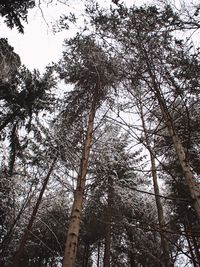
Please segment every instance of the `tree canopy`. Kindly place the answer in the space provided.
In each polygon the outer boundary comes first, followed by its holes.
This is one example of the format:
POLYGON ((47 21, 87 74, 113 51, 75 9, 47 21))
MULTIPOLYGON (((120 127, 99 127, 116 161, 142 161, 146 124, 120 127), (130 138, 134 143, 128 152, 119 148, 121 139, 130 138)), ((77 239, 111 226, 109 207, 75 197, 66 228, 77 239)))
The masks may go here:
MULTIPOLYGON (((187 7, 186 3, 175 10, 173 4, 166 1, 161 4, 135 5, 127 6, 119 1, 113 1, 106 7, 95 1, 87 1, 82 16, 76 18, 76 13, 62 16, 58 22, 59 31, 75 27, 79 30, 72 36, 66 38, 63 44, 63 53, 60 61, 49 64, 42 74, 36 69, 31 71, 21 63, 20 57, 6 38, 0 38, 0 234, 0 266, 5 267, 52 267, 56 266, 71 267, 116 266, 145 267, 200 266, 200 233, 199 142, 199 102, 200 48, 192 38, 199 29, 199 4, 187 7)), ((34 1, 0 1, 0 13, 10 28, 17 27, 19 32, 23 32, 23 21, 27 20, 28 10, 36 5, 34 1)))
POLYGON ((33 8, 35 5, 35 1, 33 0, 1 0, 0 3, 0 15, 5 18, 5 23, 11 28, 16 27, 19 31, 19 32, 23 33, 24 26, 22 25, 23 21, 27 21, 28 9, 33 8))

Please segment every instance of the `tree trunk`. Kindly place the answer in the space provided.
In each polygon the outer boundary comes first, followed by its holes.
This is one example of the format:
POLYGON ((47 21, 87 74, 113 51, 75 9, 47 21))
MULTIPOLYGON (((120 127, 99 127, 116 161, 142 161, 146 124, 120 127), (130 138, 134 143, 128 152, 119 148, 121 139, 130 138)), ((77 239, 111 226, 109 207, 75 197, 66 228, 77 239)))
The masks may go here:
POLYGON ((94 120, 96 111, 96 100, 94 97, 93 101, 89 116, 86 135, 85 139, 80 166, 79 173, 77 180, 77 184, 75 192, 74 201, 72 208, 68 231, 67 235, 67 239, 65 249, 63 263, 63 267, 74 267, 75 263, 77 247, 79 233, 81 217, 83 199, 85 187, 86 177, 88 165, 89 156, 91 143, 92 143, 93 135, 94 120))
MULTIPOLYGON (((186 234, 188 234, 188 232, 190 233, 192 242, 194 249, 194 250, 196 257, 193 257, 197 260, 195 261, 198 262, 199 267, 200 265, 200 257, 199 246, 196 241, 196 238, 193 233, 193 230, 191 218, 190 219, 187 213, 186 218, 186 223, 184 225, 186 234)), ((190 238, 189 235, 188 238, 190 238)))
POLYGON ((31 215, 28 225, 20 242, 19 248, 18 249, 14 257, 13 263, 9 266, 12 267, 18 267, 20 259, 23 253, 24 248, 29 237, 30 232, 32 228, 32 226, 36 217, 37 212, 43 196, 45 190, 51 174, 55 163, 57 159, 56 156, 53 161, 45 179, 44 180, 40 193, 35 206, 31 215))
POLYGON ((191 166, 190 165, 187 159, 185 151, 180 139, 175 129, 174 125, 173 120, 170 114, 164 99, 162 95, 159 87, 159 83, 157 81, 149 60, 148 59, 148 55, 144 48, 144 51, 149 74, 151 78, 153 87, 152 90, 154 93, 157 99, 162 114, 168 130, 169 134, 172 139, 176 153, 180 163, 182 170, 183 174, 185 177, 186 182, 189 188, 191 196, 193 200, 193 205, 199 220, 200 222, 200 190, 192 172, 191 166))
POLYGON ((193 264, 194 267, 197 267, 197 264, 195 260, 195 256, 193 250, 190 240, 190 236, 188 235, 188 231, 186 225, 187 224, 184 224, 184 228, 185 234, 189 249, 193 264))
POLYGON ((131 231, 127 226, 126 228, 126 232, 128 240, 131 245, 131 247, 127 249, 129 250, 128 253, 129 263, 130 267, 137 267, 136 257, 134 251, 133 253, 134 249, 134 241, 133 236, 131 231))
POLYGON ((110 267, 110 255, 111 239, 111 225, 108 221, 106 224, 105 244, 104 253, 103 267, 110 267))
POLYGON ((104 254, 103 267, 110 267, 111 248, 111 236, 112 231, 111 227, 112 219, 112 215, 113 197, 113 179, 110 175, 110 177, 108 177, 108 192, 107 203, 106 216, 106 220, 105 237, 105 243, 104 254))
POLYGON ((165 110, 165 106, 163 100, 159 97, 162 97, 158 93, 158 98, 160 106, 161 109, 164 117, 165 117, 165 121, 168 128, 168 131, 172 139, 181 167, 190 191, 191 196, 193 200, 193 204, 197 215, 200 222, 200 191, 196 181, 194 177, 190 166, 186 157, 186 152, 185 154, 184 148, 174 128, 172 120, 169 114, 165 110))
POLYGON ((99 240, 98 244, 97 255, 97 267, 100 267, 100 253, 101 247, 101 243, 99 240))
POLYGON ((82 263, 82 267, 87 267, 88 266, 89 258, 89 254, 90 256, 89 252, 90 248, 89 242, 86 241, 85 245, 84 246, 84 250, 82 263))
POLYGON ((200 257, 199 244, 198 246, 196 238, 193 234, 192 236, 192 240, 194 248, 197 261, 199 266, 200 266, 200 257))
POLYGON ((140 103, 140 109, 142 124, 144 132, 145 141, 147 150, 149 151, 151 166, 151 172, 153 180, 153 184, 155 196, 157 211, 159 226, 159 231, 161 240, 161 244, 163 255, 162 260, 161 258, 164 267, 169 267, 173 266, 173 264, 170 259, 169 245, 167 240, 166 239, 163 234, 163 231, 165 226, 165 222, 163 208, 160 197, 158 196, 160 195, 158 181, 156 166, 155 157, 151 147, 146 127, 144 117, 141 101, 139 101, 140 103))
POLYGON ((151 170, 152 174, 153 182, 154 189, 156 202, 158 217, 159 226, 161 241, 161 243, 163 254, 162 260, 163 264, 164 267, 169 267, 173 266, 173 264, 170 259, 169 245, 163 234, 164 229, 165 225, 165 221, 164 216, 162 204, 159 195, 160 195, 157 177, 157 173, 156 168, 155 159, 153 154, 152 151, 148 151, 150 152, 151 164, 151 170))

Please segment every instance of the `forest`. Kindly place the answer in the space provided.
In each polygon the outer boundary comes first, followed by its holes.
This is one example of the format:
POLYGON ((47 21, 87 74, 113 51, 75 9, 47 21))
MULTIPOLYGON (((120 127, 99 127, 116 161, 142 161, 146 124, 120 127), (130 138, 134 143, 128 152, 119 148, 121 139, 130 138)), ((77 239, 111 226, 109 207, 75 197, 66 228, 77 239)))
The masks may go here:
MULTIPOLYGON (((181 0, 177 1, 164 0, 140 5, 114 0, 106 7, 99 0, 80 1, 85 4, 81 16, 75 13, 62 14, 56 25, 57 31, 77 29, 73 37, 64 39, 62 56, 58 62, 50 63, 42 74, 38 69, 30 70, 21 63, 20 56, 6 38, 0 38, 0 267, 196 267, 200 266, 200 147, 200 48, 199 44, 200 22, 200 4, 196 1, 181 0)), ((31 9, 39 8, 42 1, 26 0, 0 0, 0 15, 3 21, 11 30, 17 29, 19 34, 23 34, 31 9)), ((49 5, 60 0, 48 0, 49 5)), ((71 1, 64 0, 67 9, 71 1)))

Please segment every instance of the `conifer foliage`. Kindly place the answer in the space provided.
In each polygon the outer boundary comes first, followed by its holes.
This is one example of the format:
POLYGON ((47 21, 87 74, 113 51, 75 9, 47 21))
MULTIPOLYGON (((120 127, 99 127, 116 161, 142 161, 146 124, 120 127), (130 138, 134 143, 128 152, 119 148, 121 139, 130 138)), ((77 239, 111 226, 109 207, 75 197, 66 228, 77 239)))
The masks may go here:
MULTIPOLYGON (((199 223, 200 213, 199 162, 199 117, 200 65, 199 48, 192 45, 192 30, 198 31, 199 5, 176 12, 170 4, 138 6, 127 6, 119 1, 112 1, 110 7, 104 8, 96 1, 87 1, 84 15, 84 25, 74 36, 65 40, 63 46, 64 50, 60 61, 49 66, 42 75, 36 69, 32 72, 20 64, 20 59, 6 39, 0 38, 0 213, 0 267, 53 267, 57 266, 70 267, 112 267, 116 266, 145 267, 200 266, 199 223), (183 40, 177 35, 177 31, 183 35, 183 40)), ((11 28, 15 26, 23 32, 22 20, 26 20, 27 10, 35 5, 33 1, 1 1, 0 6, 0 13, 11 28)), ((80 27, 78 19, 72 14, 68 17, 62 17, 59 23, 62 30, 70 22, 80 27)))
POLYGON ((9 28, 17 27, 18 31, 22 33, 23 33, 23 28, 22 21, 27 21, 27 17, 28 11, 29 8, 33 8, 35 5, 35 1, 33 0, 1 0, 0 3, 0 15, 3 17, 5 17, 5 21, 9 28))

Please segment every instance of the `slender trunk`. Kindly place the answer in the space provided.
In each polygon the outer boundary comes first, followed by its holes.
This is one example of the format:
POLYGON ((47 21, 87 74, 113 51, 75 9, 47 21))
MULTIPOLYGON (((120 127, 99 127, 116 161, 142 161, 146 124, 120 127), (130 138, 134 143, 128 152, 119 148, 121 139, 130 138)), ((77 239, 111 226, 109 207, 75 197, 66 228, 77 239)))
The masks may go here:
POLYGON ((197 267, 197 264, 195 260, 195 256, 193 250, 190 239, 190 235, 189 237, 188 232, 186 225, 184 223, 184 228, 185 234, 189 249, 193 264, 194 267, 197 267))
POLYGON ((100 267, 100 255, 101 247, 101 243, 99 240, 98 244, 97 253, 97 267, 100 267))
POLYGON ((200 267, 200 258, 199 245, 197 243, 196 237, 192 235, 192 240, 195 252, 197 261, 200 267))
POLYGON ((80 166, 79 173, 77 180, 77 184, 75 192, 74 201, 72 208, 68 231, 67 235, 67 239, 65 249, 63 263, 63 267, 74 267, 75 265, 76 254, 78 241, 81 217, 82 208, 84 192, 85 188, 86 176, 87 172, 90 149, 90 148, 92 141, 93 135, 94 121, 96 110, 96 100, 94 97, 91 109, 89 114, 89 118, 88 122, 87 129, 82 155, 80 166))
POLYGON ((168 267, 174 266, 173 265, 170 259, 170 254, 168 241, 165 238, 163 234, 164 229, 165 225, 165 222, 163 208, 159 195, 160 195, 157 177, 157 173, 156 169, 155 158, 151 151, 150 153, 151 161, 151 170, 152 174, 153 182, 154 189, 156 202, 158 217, 159 224, 162 250, 163 250, 163 256, 162 258, 163 266, 168 267))
POLYGON ((11 267, 15 267, 19 266, 19 262, 21 257, 23 253, 24 248, 29 237, 30 232, 31 230, 40 204, 45 190, 51 174, 55 163, 56 161, 56 157, 55 157, 47 174, 46 178, 44 180, 40 193, 35 206, 31 215, 28 225, 25 230, 24 234, 21 239, 19 247, 14 257, 13 263, 9 266, 11 267))
POLYGON ((110 267, 110 258, 111 252, 110 254, 111 240, 111 224, 108 222, 107 221, 106 228, 105 243, 104 254, 103 267, 110 267))
POLYGON ((89 256, 89 252, 90 246, 88 242, 86 242, 84 246, 84 251, 83 256, 82 267, 87 267, 88 266, 89 256))
POLYGON ((193 244, 194 250, 196 257, 195 256, 196 262, 198 262, 199 267, 200 265, 200 258, 199 245, 197 243, 196 238, 192 232, 193 232, 192 227, 193 229, 192 225, 191 220, 187 214, 186 217, 187 215, 186 219, 187 225, 188 227, 186 227, 184 224, 185 230, 185 232, 188 232, 187 228, 188 228, 189 228, 189 232, 191 235, 191 239, 193 244))
POLYGON ((148 55, 145 50, 144 51, 146 58, 147 65, 150 77, 151 77, 152 81, 153 88, 152 89, 157 99, 162 114, 168 130, 169 134, 172 139, 173 144, 182 169, 182 171, 185 177, 186 182, 189 188, 191 196, 193 200, 193 205, 199 220, 200 222, 200 190, 198 185, 196 181, 195 180, 191 167, 187 159, 185 151, 180 139, 175 129, 174 125, 173 120, 166 105, 165 101, 162 95, 159 87, 159 83, 156 80, 155 74, 153 72, 153 68, 152 70, 150 62, 148 59, 148 55))
MULTIPOLYGON (((7 249, 7 247, 11 239, 12 235, 12 233, 15 227, 21 216, 31 200, 31 199, 33 195, 30 196, 30 194, 32 190, 32 184, 31 186, 28 193, 26 198, 21 208, 16 217, 11 225, 10 229, 8 231, 4 237, 1 244, 0 245, 1 252, 0 255, 0 259, 3 259, 7 249)), ((0 265, 1 267, 1 263, 0 265)))
POLYGON ((112 177, 108 177, 108 196, 107 201, 108 201, 107 205, 106 216, 106 222, 105 237, 105 241, 104 256, 103 267, 110 267, 111 248, 111 239, 112 231, 111 227, 112 219, 112 215, 113 197, 113 181, 112 177))
POLYGON ((133 235, 131 231, 127 226, 126 228, 126 232, 128 240, 131 245, 131 248, 130 246, 128 254, 129 262, 130 267, 137 267, 136 259, 135 254, 133 251, 134 251, 134 244, 133 235))
POLYGON ((142 106, 140 106, 141 117, 144 133, 146 145, 146 147, 149 152, 151 164, 151 172, 153 180, 153 185, 154 189, 155 197, 156 202, 158 219, 159 225, 159 231, 161 239, 161 244, 163 255, 162 259, 163 265, 163 266, 168 267, 173 266, 173 265, 170 259, 169 245, 163 234, 165 223, 163 208, 160 197, 158 196, 160 195, 158 181, 156 166, 155 157, 150 144, 148 135, 145 123, 143 111, 142 106))

